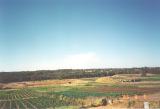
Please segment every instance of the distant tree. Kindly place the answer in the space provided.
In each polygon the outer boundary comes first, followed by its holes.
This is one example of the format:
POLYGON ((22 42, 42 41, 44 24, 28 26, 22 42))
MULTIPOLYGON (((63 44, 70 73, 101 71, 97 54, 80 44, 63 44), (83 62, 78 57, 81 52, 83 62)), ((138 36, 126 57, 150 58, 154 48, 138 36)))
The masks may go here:
POLYGON ((147 73, 146 72, 142 72, 141 75, 142 77, 146 77, 147 75, 147 73))
POLYGON ((141 76, 143 77, 147 76, 148 70, 150 70, 146 67, 145 67, 141 69, 143 70, 142 71, 141 76))

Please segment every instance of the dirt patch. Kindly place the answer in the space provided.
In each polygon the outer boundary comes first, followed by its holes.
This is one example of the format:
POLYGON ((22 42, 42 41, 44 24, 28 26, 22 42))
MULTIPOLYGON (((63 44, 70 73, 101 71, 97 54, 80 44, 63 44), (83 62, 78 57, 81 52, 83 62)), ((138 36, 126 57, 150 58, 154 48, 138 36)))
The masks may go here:
POLYGON ((111 104, 107 104, 106 106, 102 106, 87 108, 88 109, 140 109, 144 108, 144 102, 148 102, 151 109, 159 109, 160 105, 160 100, 159 95, 160 97, 160 92, 158 92, 158 93, 146 95, 136 95, 132 96, 124 95, 120 99, 116 99, 112 101, 114 102, 111 104))
POLYGON ((0 83, 0 89, 3 89, 3 85, 4 84, 0 83))
POLYGON ((100 86, 96 87, 91 87, 83 90, 95 92, 105 92, 103 93, 112 92, 133 92, 146 93, 146 94, 151 93, 160 92, 160 88, 140 88, 134 87, 136 88, 130 87, 126 88, 128 87, 124 88, 126 87, 117 87, 103 86, 100 86))
POLYGON ((72 80, 62 85, 67 86, 71 86, 82 85, 88 83, 88 81, 77 79, 72 79, 72 80))
POLYGON ((10 83, 6 84, 3 84, 2 89, 12 89, 23 88, 27 86, 23 83, 10 83))
POLYGON ((62 80, 51 80, 37 81, 23 82, 18 82, 5 84, 1 85, 0 83, 0 88, 3 89, 15 89, 19 88, 32 87, 42 86, 55 85, 62 85, 69 86, 83 84, 87 83, 87 81, 78 79, 64 79, 62 80))

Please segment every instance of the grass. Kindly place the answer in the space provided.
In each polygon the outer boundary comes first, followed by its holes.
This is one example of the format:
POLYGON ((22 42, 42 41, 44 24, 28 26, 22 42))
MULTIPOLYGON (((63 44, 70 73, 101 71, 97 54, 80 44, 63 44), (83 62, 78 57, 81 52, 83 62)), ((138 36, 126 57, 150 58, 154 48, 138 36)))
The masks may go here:
POLYGON ((126 84, 125 85, 121 84, 114 84, 110 85, 107 85, 114 88, 137 88, 138 86, 126 84))
POLYGON ((55 86, 47 86, 39 87, 35 87, 31 88, 31 89, 42 92, 48 92, 55 91, 56 92, 68 90, 74 86, 61 86, 57 85, 55 86))
MULTIPOLYGON (((77 106, 63 106, 59 107, 54 108, 56 109, 79 109, 81 107, 77 106)), ((50 109, 50 108, 49 107, 49 109, 50 109)))
POLYGON ((148 81, 160 81, 160 75, 156 75, 158 76, 145 77, 141 80, 148 81))
POLYGON ((51 93, 53 94, 53 93, 57 95, 61 95, 73 98, 84 98, 92 96, 95 97, 104 97, 102 96, 109 97, 117 97, 121 96, 125 94, 130 95, 139 94, 136 92, 114 92, 104 93, 94 92, 80 91, 76 89, 71 89, 71 90, 56 92, 51 93))

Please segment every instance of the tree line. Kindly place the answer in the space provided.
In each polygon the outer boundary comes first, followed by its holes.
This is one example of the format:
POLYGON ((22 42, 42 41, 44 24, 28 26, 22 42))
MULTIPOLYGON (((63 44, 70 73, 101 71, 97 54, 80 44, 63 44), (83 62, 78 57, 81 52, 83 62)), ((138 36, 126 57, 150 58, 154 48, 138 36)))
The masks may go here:
POLYGON ((112 76, 116 74, 135 74, 139 73, 143 75, 145 75, 147 73, 151 73, 160 74, 160 67, 145 67, 141 68, 121 68, 103 69, 70 69, 52 70, 44 70, 32 71, 28 71, 10 72, 0 72, 0 83, 20 82, 25 81, 32 81, 41 80, 58 79, 67 79, 84 78, 99 77, 108 76, 112 76))

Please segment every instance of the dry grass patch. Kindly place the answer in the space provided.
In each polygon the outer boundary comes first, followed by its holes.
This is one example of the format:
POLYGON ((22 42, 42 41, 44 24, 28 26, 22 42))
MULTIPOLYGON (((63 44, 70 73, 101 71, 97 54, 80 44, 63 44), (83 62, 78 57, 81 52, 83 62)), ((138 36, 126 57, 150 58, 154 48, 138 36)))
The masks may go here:
POLYGON ((71 86, 82 85, 87 83, 89 82, 84 80, 78 79, 64 79, 62 80, 50 80, 36 81, 21 82, 8 83, 4 84, 0 84, 0 88, 3 89, 15 89, 19 88, 32 87, 47 86, 58 85, 67 86, 71 86))
POLYGON ((96 82, 100 83, 104 83, 113 84, 118 82, 119 81, 112 79, 114 78, 108 77, 102 77, 97 79, 96 78, 96 82))

